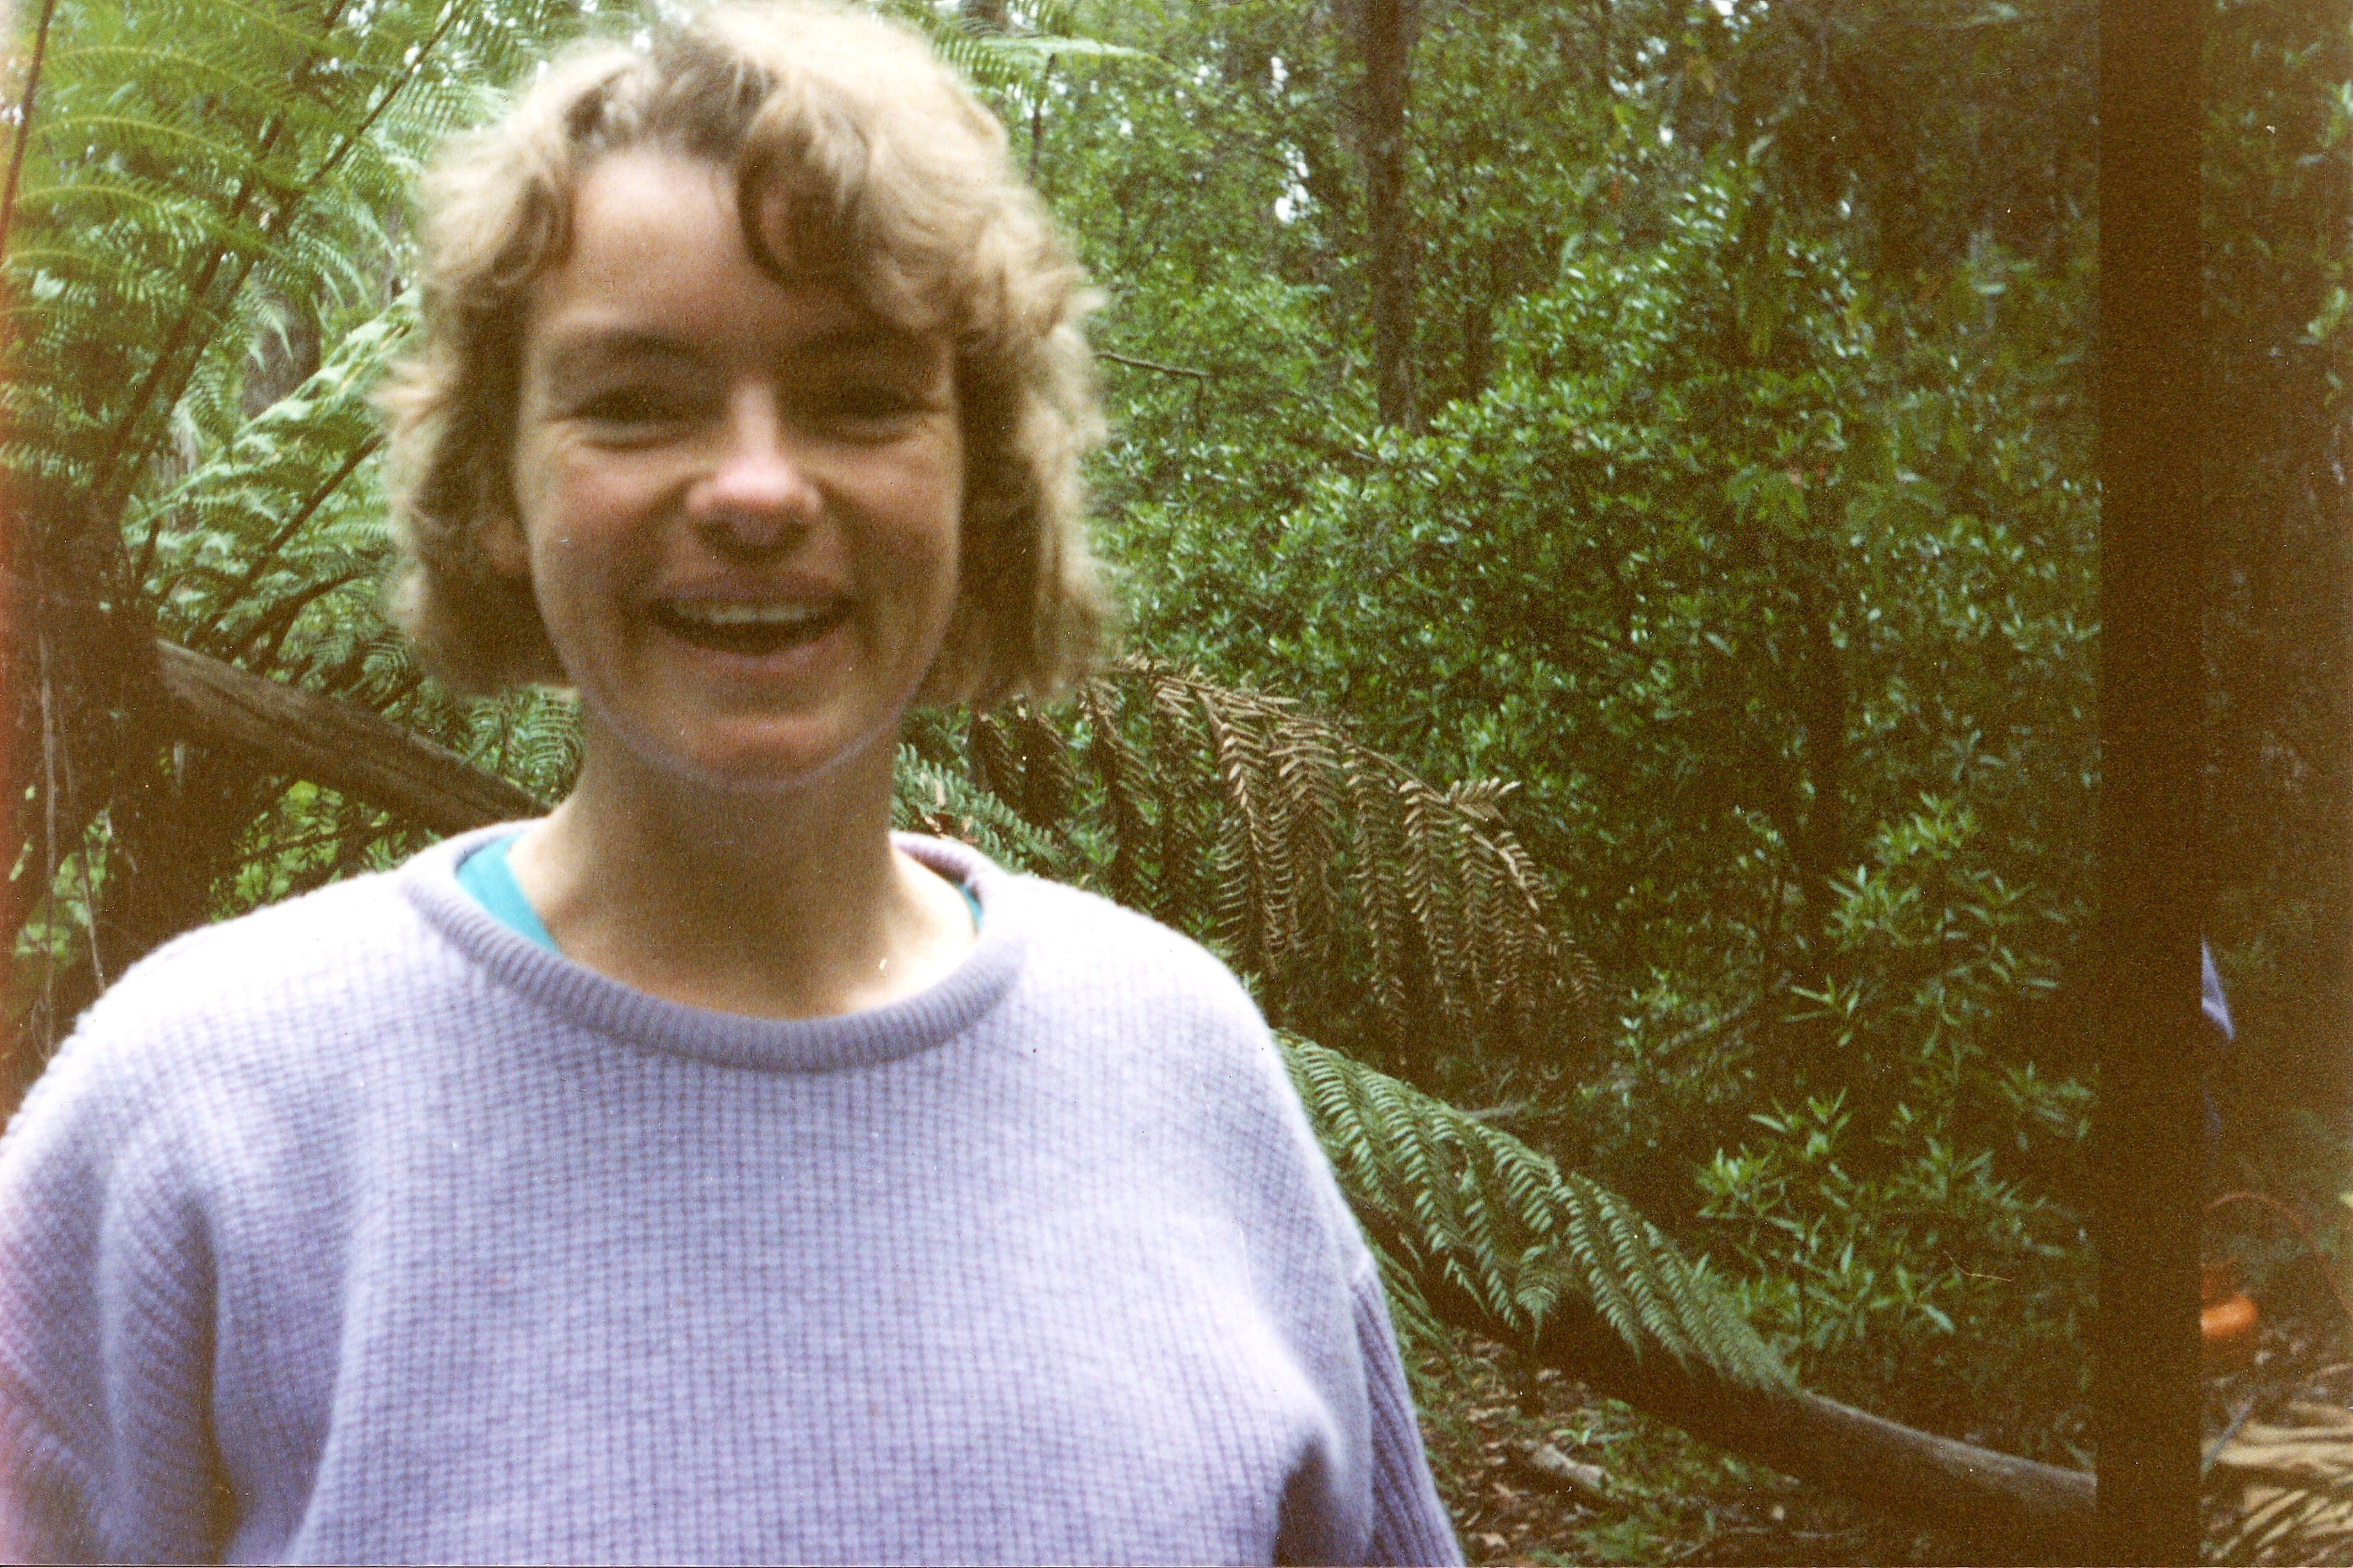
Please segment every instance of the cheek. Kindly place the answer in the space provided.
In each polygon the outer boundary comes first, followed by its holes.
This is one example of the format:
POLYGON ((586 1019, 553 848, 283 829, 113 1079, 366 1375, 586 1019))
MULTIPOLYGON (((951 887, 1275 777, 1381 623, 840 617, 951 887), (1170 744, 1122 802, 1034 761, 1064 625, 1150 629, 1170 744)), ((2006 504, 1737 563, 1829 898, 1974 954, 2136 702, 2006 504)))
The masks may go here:
POLYGON ((960 563, 963 491, 960 469, 951 466, 904 472, 871 494, 869 515, 892 520, 871 536, 884 569, 921 597, 953 599, 960 563))
POLYGON ((924 533, 923 548, 931 579, 932 591, 944 623, 959 592, 963 563, 961 487, 946 487, 939 496, 938 521, 924 533))
POLYGON ((566 460, 558 454, 540 461, 527 488, 519 486, 531 572, 560 582, 596 574, 610 564, 607 558, 626 555, 632 547, 644 548, 624 525, 638 502, 638 488, 610 465, 566 460))

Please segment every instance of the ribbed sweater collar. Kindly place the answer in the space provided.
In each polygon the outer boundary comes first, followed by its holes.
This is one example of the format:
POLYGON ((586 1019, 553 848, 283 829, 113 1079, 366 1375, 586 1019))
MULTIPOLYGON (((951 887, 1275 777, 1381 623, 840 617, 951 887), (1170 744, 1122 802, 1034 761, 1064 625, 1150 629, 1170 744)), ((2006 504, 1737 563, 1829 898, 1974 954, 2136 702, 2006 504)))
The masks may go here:
POLYGON ((935 838, 893 834, 894 844, 935 870, 972 887, 984 913, 974 951, 944 980, 911 998, 861 1013, 813 1019, 767 1020, 705 1010, 645 994, 540 947, 495 921, 456 882, 455 868, 465 855, 490 838, 518 830, 512 823, 454 837, 414 857, 396 873, 399 886, 439 935, 490 976, 549 1015, 633 1047, 667 1052, 724 1066, 771 1071, 821 1072, 871 1066, 925 1051, 972 1027, 1001 1001, 1021 969, 1027 937, 1018 884, 978 853, 962 846, 935 838))

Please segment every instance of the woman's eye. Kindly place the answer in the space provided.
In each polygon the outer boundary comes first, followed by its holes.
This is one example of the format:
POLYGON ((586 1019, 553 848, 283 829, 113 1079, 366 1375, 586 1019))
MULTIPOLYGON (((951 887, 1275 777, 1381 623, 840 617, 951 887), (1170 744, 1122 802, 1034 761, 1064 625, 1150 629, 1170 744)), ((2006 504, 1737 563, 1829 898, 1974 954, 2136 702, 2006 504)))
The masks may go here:
POLYGON ((594 423, 617 426, 641 426, 668 423, 682 417, 686 411, 682 401, 675 395, 656 388, 628 387, 600 392, 584 400, 575 409, 575 416, 594 423))
POLYGON ((885 384, 836 388, 824 397, 817 413, 827 422, 851 427, 893 426, 925 411, 924 401, 903 388, 885 384))

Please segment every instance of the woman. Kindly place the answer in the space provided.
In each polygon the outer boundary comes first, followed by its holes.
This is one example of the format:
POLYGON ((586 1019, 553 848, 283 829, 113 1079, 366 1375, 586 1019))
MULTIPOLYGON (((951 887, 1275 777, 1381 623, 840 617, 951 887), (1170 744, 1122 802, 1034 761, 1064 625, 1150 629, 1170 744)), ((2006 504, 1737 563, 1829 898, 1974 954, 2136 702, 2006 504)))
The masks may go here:
POLYGON ((1093 433, 1075 269, 1005 161, 1002 132, 916 41, 851 13, 782 5, 712 11, 636 47, 597 43, 560 59, 498 125, 449 149, 427 183, 421 341, 389 396, 403 563, 394 606, 432 668, 475 691, 543 679, 579 692, 584 751, 578 787, 547 819, 456 838, 401 867, 181 938, 95 1005, 0 1143, 0 1546, 19 1560, 1451 1562, 1373 1269, 1250 1001, 1217 963, 1176 935, 1083 894, 1005 875, 961 847, 888 834, 895 734, 911 701, 1050 694, 1082 671, 1103 616, 1078 526, 1075 458, 1093 433))

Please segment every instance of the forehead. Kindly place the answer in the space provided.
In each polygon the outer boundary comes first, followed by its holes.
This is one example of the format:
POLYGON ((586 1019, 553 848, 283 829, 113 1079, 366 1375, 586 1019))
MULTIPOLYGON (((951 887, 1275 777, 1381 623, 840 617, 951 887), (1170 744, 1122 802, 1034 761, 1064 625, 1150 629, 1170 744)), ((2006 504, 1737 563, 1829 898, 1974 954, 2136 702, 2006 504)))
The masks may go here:
POLYGON ((945 340, 908 331, 874 312, 837 284, 782 280, 754 260, 738 219, 732 171, 673 152, 635 148, 599 157, 582 175, 574 196, 567 250, 537 279, 530 297, 524 351, 525 362, 543 369, 603 355, 656 350, 665 343, 691 351, 850 355, 946 363, 945 340))

